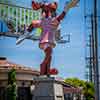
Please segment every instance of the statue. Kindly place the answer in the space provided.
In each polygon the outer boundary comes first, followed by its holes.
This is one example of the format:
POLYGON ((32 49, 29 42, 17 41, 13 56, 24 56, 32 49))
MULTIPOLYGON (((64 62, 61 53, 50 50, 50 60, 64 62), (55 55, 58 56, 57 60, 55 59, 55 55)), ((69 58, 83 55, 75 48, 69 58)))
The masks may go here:
POLYGON ((50 67, 52 56, 52 50, 56 45, 55 40, 55 36, 57 33, 57 29, 61 21, 65 16, 67 12, 68 12, 70 8, 75 7, 79 0, 73 0, 66 5, 65 6, 63 12, 59 15, 57 17, 56 12, 56 10, 58 5, 57 2, 49 3, 50 4, 46 3, 38 3, 33 0, 32 2, 32 6, 33 10, 43 9, 42 10, 42 18, 39 20, 33 20, 29 27, 28 27, 27 31, 30 32, 35 28, 40 28, 42 29, 42 33, 40 37, 39 44, 39 48, 43 50, 45 54, 45 57, 43 61, 40 65, 40 75, 45 75, 49 76, 53 74, 53 75, 58 73, 57 69, 51 69, 50 67))

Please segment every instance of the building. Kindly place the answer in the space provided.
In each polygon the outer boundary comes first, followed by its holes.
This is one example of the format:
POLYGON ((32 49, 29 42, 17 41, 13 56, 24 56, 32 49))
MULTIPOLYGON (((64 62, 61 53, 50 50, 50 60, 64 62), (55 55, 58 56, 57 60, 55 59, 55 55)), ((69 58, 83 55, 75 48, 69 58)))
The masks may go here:
POLYGON ((36 19, 40 19, 40 14, 41 10, 35 11, 32 9, 31 4, 31 0, 29 1, 24 0, 23 2, 20 1, 19 3, 17 0, 11 1, 13 0, 1 0, 0 3, 0 32, 5 32, 5 31, 6 30, 6 33, 8 31, 12 31, 12 30, 3 29, 2 30, 3 25, 2 27, 2 22, 6 23, 8 26, 9 22, 12 26, 12 28, 14 32, 20 32, 25 31, 25 29, 29 26, 33 19, 36 20, 36 19), (23 4, 24 2, 24 6, 23 4))
POLYGON ((34 77, 38 77, 40 73, 39 72, 39 71, 34 70, 31 68, 16 64, 13 63, 8 61, 6 58, 0 58, 0 100, 6 100, 4 99, 6 95, 5 91, 8 84, 8 73, 13 67, 16 71, 16 82, 18 89, 18 97, 19 99, 17 100, 22 100, 22 97, 24 100, 28 100, 28 99, 30 96, 30 85, 32 84, 33 80, 34 77))

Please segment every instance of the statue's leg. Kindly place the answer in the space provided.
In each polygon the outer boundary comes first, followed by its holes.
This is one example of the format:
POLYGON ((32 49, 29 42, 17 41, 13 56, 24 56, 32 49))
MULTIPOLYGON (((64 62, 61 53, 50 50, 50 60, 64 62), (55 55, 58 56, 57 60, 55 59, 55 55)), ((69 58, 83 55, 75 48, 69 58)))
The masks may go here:
POLYGON ((46 66, 47 64, 46 68, 47 66, 47 76, 50 76, 50 69, 52 56, 51 55, 48 59, 46 66))
POLYGON ((52 52, 52 48, 50 47, 48 47, 44 50, 45 54, 45 58, 43 62, 42 61, 40 68, 41 66, 40 71, 41 69, 40 74, 43 75, 47 75, 48 74, 50 69, 51 60, 52 56, 51 58, 52 52))

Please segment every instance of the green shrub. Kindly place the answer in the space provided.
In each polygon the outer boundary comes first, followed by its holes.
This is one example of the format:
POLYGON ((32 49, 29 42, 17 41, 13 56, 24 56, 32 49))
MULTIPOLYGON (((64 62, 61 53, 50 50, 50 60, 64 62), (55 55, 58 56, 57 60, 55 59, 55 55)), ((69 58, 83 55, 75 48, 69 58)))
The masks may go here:
POLYGON ((7 100, 16 100, 16 93, 17 95, 16 90, 17 92, 16 87, 16 73, 15 69, 11 69, 8 73, 8 80, 7 93, 7 100))

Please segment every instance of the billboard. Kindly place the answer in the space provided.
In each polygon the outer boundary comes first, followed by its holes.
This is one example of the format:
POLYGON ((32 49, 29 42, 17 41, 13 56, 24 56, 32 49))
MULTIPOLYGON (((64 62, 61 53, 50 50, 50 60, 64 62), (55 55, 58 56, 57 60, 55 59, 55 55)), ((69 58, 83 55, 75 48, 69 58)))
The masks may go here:
POLYGON ((27 8, 31 8, 31 4, 32 0, 0 0, 0 3, 9 4, 10 5, 14 5, 27 8))
POLYGON ((0 27, 1 25, 0 29, 1 31, 1 27, 3 31, 5 27, 5 24, 4 26, 5 22, 8 26, 7 26, 10 30, 11 31, 15 31, 17 32, 25 30, 25 28, 33 21, 31 20, 35 20, 40 19, 40 11, 33 11, 31 5, 31 0, 20 0, 22 1, 16 0, 0 0, 0 27), (4 22, 4 25, 3 23, 4 22))

